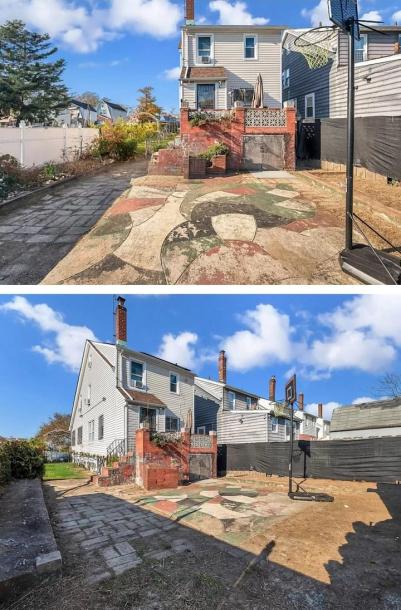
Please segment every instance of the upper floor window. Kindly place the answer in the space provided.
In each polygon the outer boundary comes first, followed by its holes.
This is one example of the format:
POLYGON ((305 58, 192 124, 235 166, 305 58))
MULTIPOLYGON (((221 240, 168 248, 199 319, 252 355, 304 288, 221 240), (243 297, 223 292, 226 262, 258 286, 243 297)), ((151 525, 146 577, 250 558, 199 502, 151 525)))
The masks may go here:
POLYGON ((277 433, 278 431, 278 418, 276 417, 272 417, 271 420, 271 430, 273 433, 277 433))
POLYGON ((236 397, 234 392, 228 390, 227 395, 228 406, 230 410, 235 410, 235 403, 236 397))
POLYGON ((95 421, 93 420, 92 420, 88 422, 88 441, 93 443, 94 439, 95 421))
POLYGON ((244 58, 247 59, 257 59, 257 37, 255 36, 251 36, 245 35, 244 40, 244 58))
POLYGON ((355 43, 355 62, 359 62, 366 61, 368 58, 368 52, 367 46, 368 38, 367 34, 361 34, 360 36, 360 40, 356 40, 355 43))
POLYGON ((305 118, 314 119, 315 117, 315 95, 316 94, 312 93, 305 96, 305 118))
POLYGON ((143 381, 144 373, 144 367, 143 363, 138 362, 134 361, 131 361, 130 367, 131 366, 130 376, 132 385, 136 387, 142 388, 144 384, 144 379, 143 381))
POLYGON ((288 68, 282 71, 282 85, 284 89, 289 88, 290 84, 290 69, 288 68))
POLYGON ((247 396, 245 400, 246 402, 246 409, 249 410, 252 408, 252 401, 251 397, 247 396))
POLYGON ((170 392, 178 394, 179 392, 179 384, 178 375, 174 373, 170 373, 170 392))
POLYGON ((207 64, 211 63, 212 57, 212 37, 209 35, 202 35, 197 37, 197 57, 198 63, 207 64))
POLYGON ((98 419, 98 440, 102 440, 104 436, 104 416, 102 415, 100 415, 98 419))
POLYGON ((91 385, 89 384, 87 388, 87 406, 90 406, 91 402, 91 385))

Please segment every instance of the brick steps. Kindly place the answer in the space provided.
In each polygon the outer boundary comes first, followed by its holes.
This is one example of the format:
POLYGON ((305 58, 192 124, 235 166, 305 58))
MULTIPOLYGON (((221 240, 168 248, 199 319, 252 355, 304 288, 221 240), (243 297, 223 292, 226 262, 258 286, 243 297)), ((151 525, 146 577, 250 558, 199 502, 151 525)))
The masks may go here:
POLYGON ((91 481, 101 487, 107 487, 115 485, 120 485, 134 482, 135 476, 135 466, 133 463, 133 452, 129 452, 117 461, 113 462, 112 466, 106 466, 102 467, 100 475, 94 475, 91 477, 91 481))

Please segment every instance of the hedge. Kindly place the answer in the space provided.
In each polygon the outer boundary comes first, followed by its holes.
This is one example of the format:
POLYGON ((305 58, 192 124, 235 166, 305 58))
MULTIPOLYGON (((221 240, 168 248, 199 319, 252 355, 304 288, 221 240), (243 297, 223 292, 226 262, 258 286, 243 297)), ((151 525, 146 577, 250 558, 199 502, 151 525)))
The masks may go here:
POLYGON ((30 478, 35 478, 42 475, 44 470, 44 461, 39 450, 32 445, 29 441, 6 441, 0 444, 0 483, 5 483, 13 478, 18 479, 30 478))

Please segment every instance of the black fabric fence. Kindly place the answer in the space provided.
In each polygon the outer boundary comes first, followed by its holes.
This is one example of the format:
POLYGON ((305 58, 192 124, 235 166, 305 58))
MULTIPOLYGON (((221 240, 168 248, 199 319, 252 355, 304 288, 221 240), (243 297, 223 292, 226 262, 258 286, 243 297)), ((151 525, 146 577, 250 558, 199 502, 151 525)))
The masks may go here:
MULTIPOLYGON (((294 477, 346 480, 356 480, 390 482, 401 481, 401 437, 379 438, 355 440, 311 441, 294 441, 293 469, 294 477)), ((238 444, 223 445, 219 447, 218 456, 218 472, 233 471, 255 471, 264 473, 284 476, 288 475, 288 471, 290 444, 286 442, 274 443, 238 444)))
MULTIPOLYGON (((369 117, 355 118, 355 164, 374 172, 401 181, 401 116, 395 117, 381 117, 369 117)), ((304 157, 313 159, 320 147, 320 160, 346 164, 346 119, 321 119, 320 127, 316 126, 313 137, 308 140, 305 135, 303 143, 306 148, 304 157), (315 140, 320 137, 320 146, 315 140)))

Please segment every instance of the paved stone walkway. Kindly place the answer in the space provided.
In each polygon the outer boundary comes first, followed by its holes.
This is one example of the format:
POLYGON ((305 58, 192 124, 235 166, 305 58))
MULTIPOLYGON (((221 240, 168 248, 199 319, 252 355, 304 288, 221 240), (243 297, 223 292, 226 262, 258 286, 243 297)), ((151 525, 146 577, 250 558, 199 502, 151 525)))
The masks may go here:
POLYGON ((344 244, 343 202, 339 196, 315 186, 299 173, 275 172, 262 172, 257 174, 243 174, 188 181, 178 177, 146 176, 134 180, 129 192, 115 202, 94 227, 42 282, 46 284, 183 284, 189 285, 228 284, 347 284, 358 283, 340 270, 338 255, 344 244))
POLYGON ((79 179, 37 195, 33 202, 7 205, 0 209, 0 284, 38 284, 54 266, 73 248, 75 244, 96 222, 122 192, 129 187, 131 179, 146 173, 146 161, 137 161, 106 168, 104 173, 79 179))

